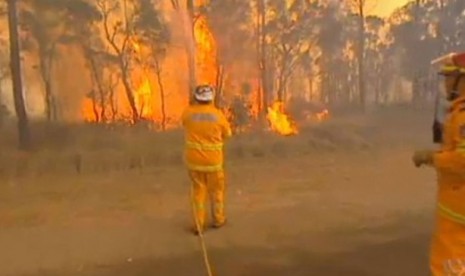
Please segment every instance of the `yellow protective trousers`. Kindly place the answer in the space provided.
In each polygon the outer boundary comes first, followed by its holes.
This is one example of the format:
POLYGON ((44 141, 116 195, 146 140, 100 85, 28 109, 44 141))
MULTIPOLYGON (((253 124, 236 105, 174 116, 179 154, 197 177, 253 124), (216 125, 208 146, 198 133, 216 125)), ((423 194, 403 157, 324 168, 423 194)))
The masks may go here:
POLYGON ((189 171, 189 175, 192 182, 192 197, 194 217, 199 225, 200 229, 205 229, 206 211, 206 206, 207 199, 210 199, 212 216, 214 226, 220 226, 225 223, 224 199, 225 189, 225 182, 224 171, 209 172, 189 171))
POLYGON ((431 246, 430 261, 430 265, 431 275, 436 276, 465 276, 465 225, 454 221, 439 214, 437 217, 436 227, 431 246))

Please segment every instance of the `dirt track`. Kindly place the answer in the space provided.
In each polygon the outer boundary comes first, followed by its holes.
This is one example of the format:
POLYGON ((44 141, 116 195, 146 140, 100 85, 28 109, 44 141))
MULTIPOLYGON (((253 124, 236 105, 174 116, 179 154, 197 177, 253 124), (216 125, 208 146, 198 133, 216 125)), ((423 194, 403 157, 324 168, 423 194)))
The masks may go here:
MULTIPOLYGON (((218 276, 302 275, 405 276, 428 275, 428 248, 433 222, 435 183, 434 171, 427 169, 414 169, 410 160, 412 149, 428 141, 428 122, 423 115, 417 117, 398 114, 402 119, 389 115, 381 122, 373 122, 377 127, 367 128, 365 139, 370 139, 371 146, 347 147, 341 139, 341 128, 335 128, 335 136, 327 132, 321 132, 319 138, 323 143, 328 138, 346 150, 340 150, 327 143, 324 150, 315 149, 315 137, 309 139, 304 132, 300 141, 284 140, 276 144, 279 150, 249 157, 235 158, 227 165, 229 182, 227 209, 230 224, 222 230, 207 232, 206 237, 212 264, 218 276), (288 152, 284 147, 287 143, 295 143, 288 152)), ((137 275, 202 276, 206 275, 197 238, 186 232, 192 217, 188 199, 189 185, 181 164, 172 164, 166 167, 148 167, 141 170, 122 171, 103 174, 89 172, 77 177, 52 176, 9 181, 0 186, 0 275, 51 276, 128 276, 137 275)))
MULTIPOLYGON (((329 153, 319 156, 306 156, 281 159, 259 160, 230 164, 229 211, 230 226, 220 231, 208 232, 206 237, 213 266, 219 275, 427 275, 427 250, 431 228, 434 190, 434 174, 428 170, 415 170, 410 163, 410 153, 406 149, 387 152, 357 152, 341 154, 329 153)), ((187 187, 184 176, 176 168, 143 173, 121 174, 79 179, 58 188, 54 185, 38 194, 33 186, 11 184, 2 190, 4 206, 15 210, 4 209, 2 216, 5 226, 0 231, 0 275, 92 275, 205 275, 197 239, 185 232, 190 213, 186 199, 187 187), (23 222, 12 221, 15 214, 22 210, 23 222), (34 213, 26 208, 30 205, 35 206, 34 213), (26 198, 19 200, 20 193, 26 198)))

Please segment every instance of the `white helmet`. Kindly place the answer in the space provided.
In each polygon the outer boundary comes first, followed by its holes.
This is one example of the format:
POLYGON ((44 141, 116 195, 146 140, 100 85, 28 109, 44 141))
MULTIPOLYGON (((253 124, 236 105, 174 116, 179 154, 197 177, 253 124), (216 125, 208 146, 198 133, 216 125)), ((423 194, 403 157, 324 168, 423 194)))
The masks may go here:
POLYGON ((208 85, 201 85, 197 86, 194 92, 194 99, 200 102, 209 102, 213 101, 214 97, 214 90, 212 86, 208 85))

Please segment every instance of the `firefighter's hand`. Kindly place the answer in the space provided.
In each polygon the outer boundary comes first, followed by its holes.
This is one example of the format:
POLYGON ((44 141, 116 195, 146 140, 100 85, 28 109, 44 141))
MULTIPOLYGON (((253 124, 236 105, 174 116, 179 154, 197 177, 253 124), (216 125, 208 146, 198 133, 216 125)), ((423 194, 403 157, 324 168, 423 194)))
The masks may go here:
POLYGON ((415 151, 413 156, 412 159, 413 162, 416 167, 419 167, 423 165, 432 165, 433 163, 433 159, 434 151, 430 150, 418 150, 416 151, 415 151))

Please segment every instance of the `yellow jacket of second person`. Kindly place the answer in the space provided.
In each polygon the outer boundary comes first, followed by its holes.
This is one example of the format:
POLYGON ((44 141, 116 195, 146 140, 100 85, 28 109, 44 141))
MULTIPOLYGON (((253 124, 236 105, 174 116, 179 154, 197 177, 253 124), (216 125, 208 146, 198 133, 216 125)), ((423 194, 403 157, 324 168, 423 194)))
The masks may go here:
POLYGON ((230 125, 223 113, 212 104, 195 104, 188 107, 184 112, 181 120, 185 130, 185 161, 189 170, 193 171, 210 172, 214 172, 223 170, 224 157, 223 152, 223 144, 224 140, 232 135, 230 125))
POLYGON ((442 147, 440 151, 434 155, 433 162, 438 174, 438 210, 442 216, 459 223, 465 224, 465 97, 461 97, 454 101, 448 113, 448 117, 444 125, 444 138, 442 147))

